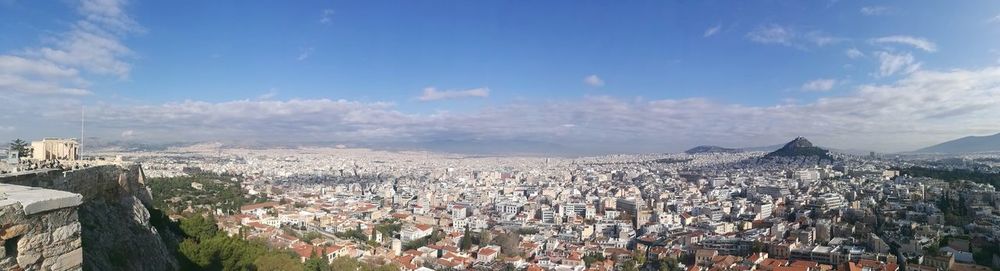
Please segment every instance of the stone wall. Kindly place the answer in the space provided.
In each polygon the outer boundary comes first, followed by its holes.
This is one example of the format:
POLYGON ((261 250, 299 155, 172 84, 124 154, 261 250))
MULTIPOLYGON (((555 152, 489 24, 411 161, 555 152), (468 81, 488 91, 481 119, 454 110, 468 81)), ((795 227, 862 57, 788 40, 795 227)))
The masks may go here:
POLYGON ((0 184, 0 241, 4 247, 0 251, 0 270, 82 270, 83 254, 81 243, 81 225, 78 220, 77 208, 83 198, 78 194, 32 187, 0 184))
POLYGON ((140 165, 102 165, 73 170, 43 170, 0 176, 0 183, 4 183, 66 191, 81 194, 82 202, 78 211, 83 253, 83 267, 87 270, 177 270, 178 265, 164 241, 173 236, 162 236, 150 222, 150 214, 148 209, 151 204, 151 196, 145 185, 145 179, 140 165))

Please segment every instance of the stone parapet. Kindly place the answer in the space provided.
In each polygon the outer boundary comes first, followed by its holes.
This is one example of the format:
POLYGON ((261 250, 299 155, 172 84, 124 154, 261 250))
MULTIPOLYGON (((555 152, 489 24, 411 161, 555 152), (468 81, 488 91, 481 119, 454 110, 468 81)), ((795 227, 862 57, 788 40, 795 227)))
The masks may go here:
POLYGON ((3 244, 3 248, 0 252, 0 270, 81 270, 83 262, 81 242, 81 225, 78 220, 78 206, 83 202, 80 194, 61 191, 7 184, 0 184, 0 240, 3 244))
MULTIPOLYGON (((116 163, 114 164, 91 165, 73 169, 45 169, 19 172, 10 174, 0 174, 0 183, 25 187, 60 190, 76 196, 77 206, 72 216, 78 221, 75 225, 77 239, 83 242, 82 251, 72 250, 61 252, 51 261, 59 261, 44 266, 75 269, 73 262, 78 254, 82 254, 82 266, 88 270, 177 270, 179 266, 168 248, 165 240, 177 243, 169 233, 161 234, 150 221, 151 196, 145 184, 145 178, 140 164, 116 163)), ((54 200, 39 196, 18 207, 21 214, 74 203, 74 198, 54 200)), ((55 232, 56 228, 43 228, 51 235, 61 234, 67 231, 55 232)), ((8 270, 9 265, 0 264, 0 270, 8 270)), ((50 270, 45 268, 24 270, 50 270)), ((42 262, 50 260, 47 255, 42 262)))

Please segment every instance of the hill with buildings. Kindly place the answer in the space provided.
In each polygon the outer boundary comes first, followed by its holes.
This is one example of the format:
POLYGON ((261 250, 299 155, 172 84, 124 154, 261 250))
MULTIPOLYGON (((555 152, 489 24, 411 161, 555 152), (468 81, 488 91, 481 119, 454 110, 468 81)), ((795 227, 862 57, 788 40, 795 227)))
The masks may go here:
POLYGON ((1000 133, 987 136, 969 136, 941 143, 914 151, 917 153, 944 153, 948 154, 963 153, 988 152, 1000 152, 1000 133))
POLYGON ((833 160, 833 156, 830 156, 829 151, 815 146, 807 139, 803 137, 798 137, 779 149, 765 155, 765 158, 770 158, 785 157, 789 158, 806 157, 814 157, 821 159, 833 160))

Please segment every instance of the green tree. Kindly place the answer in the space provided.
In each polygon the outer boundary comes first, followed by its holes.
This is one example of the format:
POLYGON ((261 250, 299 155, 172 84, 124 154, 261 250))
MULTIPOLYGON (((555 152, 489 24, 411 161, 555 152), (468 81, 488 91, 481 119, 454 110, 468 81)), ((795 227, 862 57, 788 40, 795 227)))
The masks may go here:
POLYGON ((215 220, 213 216, 194 215, 190 217, 181 220, 180 227, 184 234, 188 236, 193 237, 197 240, 203 240, 208 239, 218 234, 218 228, 215 220))
POLYGON ((646 260, 646 254, 642 251, 637 251, 633 252, 633 257, 637 264, 637 265, 641 266, 645 264, 646 260))
POLYGON ((751 251, 753 253, 767 252, 765 250, 765 248, 763 242, 756 241, 752 244, 751 251))
POLYGON ((304 271, 304 267, 300 261, 290 255, 279 253, 270 253, 258 257, 254 262, 257 271, 304 271))
POLYGON ((605 258, 602 254, 594 253, 593 254, 589 254, 584 256, 583 259, 584 262, 586 267, 590 267, 594 262, 603 261, 605 260, 605 258))
MULTIPOLYGON (((208 267, 212 262, 211 255, 202 252, 202 248, 197 241, 189 238, 181 242, 178 249, 180 254, 182 255, 192 262, 198 268, 202 269, 208 267)), ((186 269, 192 269, 195 267, 190 267, 186 269)))
MULTIPOLYGON (((305 261, 304 266, 305 264, 305 270, 310 271, 329 271, 333 270, 326 260, 321 257, 314 256, 305 261)), ((336 269, 339 270, 352 270, 350 269, 336 269)))
POLYGON ((460 241, 460 249, 463 250, 469 250, 473 244, 472 239, 472 233, 470 229, 466 228, 464 233, 460 241))
POLYGON ((520 248, 519 246, 521 239, 520 235, 516 232, 510 231, 497 236, 491 240, 493 244, 501 247, 501 253, 505 256, 515 256, 520 254, 520 248))
POLYGON ((626 271, 637 271, 639 270, 639 266, 636 261, 637 260, 633 259, 631 260, 625 261, 622 265, 622 266, 621 270, 626 271))
POLYGON ((672 257, 661 260, 660 261, 659 271, 672 271, 679 270, 679 264, 677 259, 672 257))
MULTIPOLYGON (((398 223, 398 219, 388 219, 390 220, 385 220, 375 226, 375 231, 380 232, 385 240, 390 240, 395 237, 402 228, 402 224, 398 223)), ((374 237, 374 233, 372 236, 374 237)))
POLYGON ((357 270, 361 268, 361 266, 359 262, 351 258, 347 257, 335 257, 329 266, 334 270, 357 270))
POLYGON ((213 217, 198 214, 181 220, 179 227, 181 236, 187 236, 178 246, 178 254, 189 261, 180 261, 186 265, 181 269, 188 270, 221 270, 225 271, 252 270, 257 259, 266 253, 270 253, 265 244, 259 241, 250 241, 239 238, 229 237, 219 232, 213 217))
POLYGON ((322 238, 321 234, 315 231, 311 231, 304 234, 303 234, 302 238, 301 238, 303 242, 310 243, 314 240, 322 238))
POLYGON ((21 139, 16 139, 9 143, 9 151, 13 151, 18 153, 19 157, 25 158, 30 156, 31 155, 29 151, 30 151, 29 144, 23 140, 21 139))
POLYGON ((231 238, 223 235, 219 235, 199 242, 189 239, 182 242, 180 250, 182 254, 190 259, 202 270, 222 270, 226 271, 249 270, 253 267, 255 260, 267 251, 265 246, 261 243, 253 243, 241 239, 231 238))
POLYGON ((480 242, 477 244, 481 245, 484 244, 488 244, 492 242, 492 238, 493 238, 490 232, 486 230, 481 230, 479 233, 479 237, 476 239, 480 242))

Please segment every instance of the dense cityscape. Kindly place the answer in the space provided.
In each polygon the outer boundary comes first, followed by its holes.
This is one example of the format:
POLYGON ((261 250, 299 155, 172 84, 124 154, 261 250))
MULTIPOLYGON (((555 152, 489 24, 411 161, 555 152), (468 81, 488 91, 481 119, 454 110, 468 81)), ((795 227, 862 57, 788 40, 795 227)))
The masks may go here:
MULTIPOLYGON (((985 153, 956 156, 924 155, 842 154, 815 147, 806 138, 799 138, 772 152, 697 147, 686 153, 600 156, 573 158, 543 157, 473 157, 455 154, 316 147, 265 149, 243 149, 204 144, 151 152, 106 150, 91 156, 113 163, 140 163, 157 208, 186 230, 210 228, 229 238, 258 242, 287 263, 279 271, 299 263, 318 270, 340 270, 347 267, 393 270, 946 270, 990 270, 1000 265, 997 241, 1000 236, 1000 193, 995 188, 1000 155, 985 153), (979 172, 971 178, 955 172, 979 172)), ((178 253, 194 270, 219 265, 230 271, 268 263, 227 263, 216 256, 199 255, 207 250, 185 240, 178 253)), ((75 155, 75 141, 58 141, 69 145, 66 158, 75 155)), ((33 164, 19 163, 6 170, 15 172, 33 164)))

